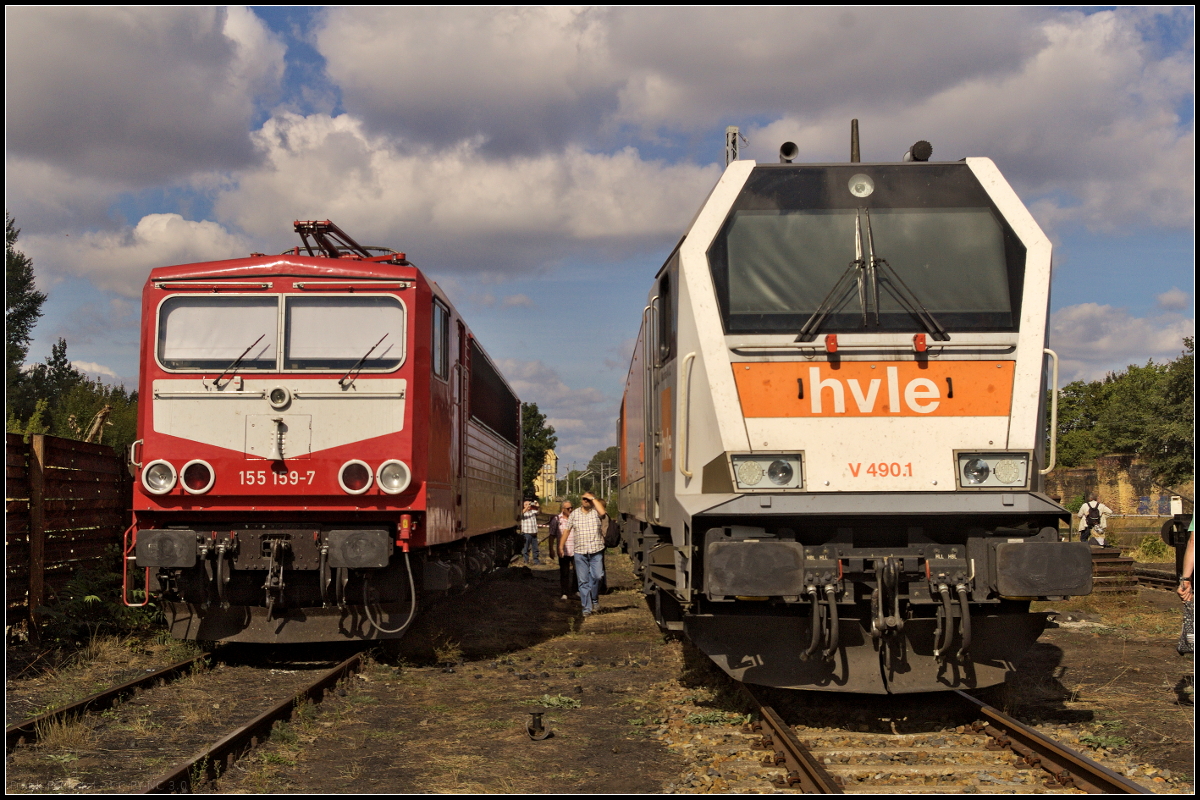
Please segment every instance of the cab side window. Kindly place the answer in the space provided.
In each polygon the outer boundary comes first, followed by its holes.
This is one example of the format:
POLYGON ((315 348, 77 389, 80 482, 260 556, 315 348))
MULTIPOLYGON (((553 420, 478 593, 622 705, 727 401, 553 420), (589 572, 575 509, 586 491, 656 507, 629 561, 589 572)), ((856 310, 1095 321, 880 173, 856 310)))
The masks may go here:
POLYGON ((449 309, 436 299, 433 302, 432 335, 432 351, 433 371, 435 376, 444 380, 449 377, 449 309))

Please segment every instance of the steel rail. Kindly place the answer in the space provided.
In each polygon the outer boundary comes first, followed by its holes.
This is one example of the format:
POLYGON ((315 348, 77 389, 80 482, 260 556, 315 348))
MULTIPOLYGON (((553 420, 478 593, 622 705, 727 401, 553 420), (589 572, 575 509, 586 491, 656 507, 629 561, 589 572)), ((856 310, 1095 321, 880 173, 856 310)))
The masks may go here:
POLYGON ((794 788, 799 787, 804 793, 843 794, 843 789, 836 779, 822 766, 818 760, 800 741, 791 729, 775 710, 761 701, 746 684, 740 684, 759 713, 762 721, 748 723, 743 729, 746 733, 759 734, 760 738, 751 745, 752 749, 773 750, 774 754, 763 757, 763 766, 783 767, 787 773, 775 781, 777 786, 794 788))
POLYGON ((146 794, 171 793, 193 793, 197 785, 217 778, 229 769, 233 762, 257 745, 269 739, 273 723, 290 719, 297 703, 307 699, 315 703, 321 702, 325 694, 344 678, 361 669, 362 657, 356 654, 330 670, 306 688, 262 713, 254 719, 188 759, 179 763, 149 784, 141 793, 146 794))
POLYGON ((78 701, 15 724, 6 729, 6 752, 11 754, 20 742, 34 743, 41 738, 41 732, 48 724, 108 709, 142 689, 181 677, 209 657, 209 652, 176 663, 112 688, 96 693, 78 701))
POLYGON ((1028 765, 1040 767, 1050 773, 1055 780, 1064 786, 1077 788, 1090 793, 1129 794, 1148 794, 1152 792, 1096 762, 1026 726, 993 707, 961 691, 956 691, 955 695, 985 720, 974 724, 975 729, 988 735, 999 745, 1021 756, 1028 765))

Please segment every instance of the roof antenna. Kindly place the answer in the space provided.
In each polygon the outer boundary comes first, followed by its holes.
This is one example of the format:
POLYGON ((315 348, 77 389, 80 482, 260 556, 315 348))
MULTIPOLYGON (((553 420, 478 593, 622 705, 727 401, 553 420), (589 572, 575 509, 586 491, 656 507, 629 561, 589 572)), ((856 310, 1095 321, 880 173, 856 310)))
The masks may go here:
POLYGON ((725 163, 727 168, 731 162, 739 159, 739 146, 738 141, 740 137, 742 143, 748 143, 745 137, 741 135, 737 126, 727 126, 725 136, 725 163))
POLYGON ((850 159, 851 163, 856 163, 860 162, 859 132, 858 119, 856 118, 851 120, 851 154, 850 159))

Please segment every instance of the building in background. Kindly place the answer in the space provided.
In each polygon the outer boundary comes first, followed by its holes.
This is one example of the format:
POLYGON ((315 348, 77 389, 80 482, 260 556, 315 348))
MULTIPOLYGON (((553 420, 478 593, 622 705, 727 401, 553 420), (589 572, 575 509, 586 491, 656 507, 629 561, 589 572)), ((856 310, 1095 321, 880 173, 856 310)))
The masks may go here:
POLYGON ((544 500, 552 500, 556 495, 558 458, 554 450, 546 450, 543 466, 534 480, 534 488, 538 497, 544 500))

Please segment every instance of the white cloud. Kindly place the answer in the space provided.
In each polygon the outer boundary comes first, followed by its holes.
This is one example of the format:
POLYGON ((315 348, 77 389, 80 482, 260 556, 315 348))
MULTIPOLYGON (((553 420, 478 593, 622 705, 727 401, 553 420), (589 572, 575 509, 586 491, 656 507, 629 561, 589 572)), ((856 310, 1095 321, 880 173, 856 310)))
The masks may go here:
POLYGON ((107 378, 113 381, 117 381, 120 377, 114 370, 104 365, 86 361, 76 361, 71 362, 73 367, 91 375, 101 378, 107 378))
POLYGON ((903 102, 968 76, 1014 69, 1040 37, 1029 12, 1007 9, 944 9, 917 20, 910 9, 766 8, 630 8, 592 7, 354 8, 328 11, 315 38, 350 112, 363 115, 375 129, 396 130, 425 139, 462 138, 483 133, 500 153, 559 149, 566 141, 617 132, 626 123, 650 132, 663 128, 686 131, 721 124, 728 115, 756 116, 786 108, 813 110, 841 104, 850 93, 863 101, 903 102), (930 69, 930 53, 937 52, 938 68, 930 69))
POLYGON ((478 141, 462 141, 442 149, 402 147, 387 137, 369 133, 361 120, 349 116, 279 114, 254 135, 262 158, 261 165, 237 173, 215 199, 217 218, 236 222, 245 231, 263 236, 278 235, 290 219, 331 218, 359 241, 395 246, 420 265, 469 271, 524 272, 584 248, 592 255, 617 257, 677 235, 719 174, 717 168, 643 160, 633 147, 611 154, 596 154, 572 146, 563 152, 495 159, 482 157, 478 141))
POLYGON ((1190 297, 1188 293, 1176 287, 1172 287, 1171 289, 1156 296, 1157 302, 1160 308, 1171 311, 1181 311, 1188 308, 1190 304, 1190 297))
POLYGON ((517 294, 505 297, 502 303, 502 307, 519 307, 532 308, 536 307, 535 302, 529 297, 522 293, 517 294))
POLYGON ((254 154, 248 134, 258 97, 276 92, 283 74, 284 46, 251 11, 242 8, 184 7, 5 7, 6 147, 10 153, 67 168, 74 174, 101 178, 128 187, 181 177, 200 169, 225 168, 246 163, 254 154))
POLYGON ((1144 19, 1137 11, 1108 11, 1087 15, 1075 11, 1052 15, 1039 25, 1044 43, 1016 69, 965 77, 945 87, 908 100, 863 107, 857 91, 848 92, 845 102, 828 109, 791 115, 749 132, 751 154, 774 162, 778 145, 789 139, 800 145, 802 161, 824 158, 845 159, 849 149, 848 119, 860 117, 864 160, 898 160, 908 146, 921 137, 933 142, 935 161, 975 155, 992 157, 1027 202, 1034 199, 1033 210, 1045 226, 1080 223, 1094 229, 1110 231, 1140 225, 1187 227, 1194 220, 1194 123, 1181 121, 1176 108, 1194 96, 1191 49, 1157 60, 1139 32, 1144 19))
POLYGON ((215 222, 186 220, 177 214, 151 214, 144 217, 132 228, 114 232, 106 231, 87 233, 72 237, 37 235, 21 239, 25 252, 34 259, 41 272, 74 274, 86 277, 98 287, 131 297, 139 295, 150 270, 156 267, 214 260, 248 255, 252 248, 243 237, 231 233, 215 222))
POLYGON ((548 417, 547 423, 555 428, 559 443, 556 449, 561 462, 581 461, 585 463, 597 452, 614 444, 615 418, 620 400, 608 396, 593 387, 577 389, 567 386, 555 369, 540 361, 525 361, 513 359, 502 359, 496 364, 522 401, 536 403, 540 412, 548 417))
POLYGON ((1091 302, 1062 308, 1052 314, 1051 321, 1050 346, 1061 356, 1060 382, 1064 384, 1076 380, 1098 380, 1109 372, 1120 370, 1131 364, 1143 364, 1152 359, 1163 362, 1177 358, 1182 349, 1182 337, 1195 335, 1195 320, 1183 318, 1177 314, 1165 314, 1155 317, 1140 318, 1131 316, 1123 309, 1091 302))

